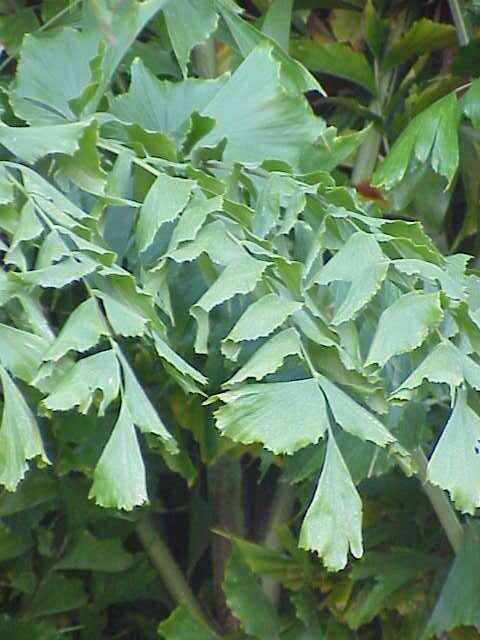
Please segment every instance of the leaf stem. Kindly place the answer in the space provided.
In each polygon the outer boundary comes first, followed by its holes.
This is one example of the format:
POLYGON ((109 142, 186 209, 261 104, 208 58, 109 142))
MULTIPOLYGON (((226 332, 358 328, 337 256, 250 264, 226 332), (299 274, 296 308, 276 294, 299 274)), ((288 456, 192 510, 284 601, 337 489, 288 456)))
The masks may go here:
MULTIPOLYGON (((280 478, 278 481, 271 507, 267 532, 264 538, 264 544, 267 549, 278 550, 280 545, 277 531, 279 526, 287 522, 291 515, 294 507, 296 496, 291 486, 280 478)), ((265 577, 262 581, 263 590, 274 606, 277 605, 280 596, 281 588, 279 582, 269 577, 265 577)))
MULTIPOLYGON (((239 537, 243 536, 245 532, 245 526, 242 499, 242 472, 240 460, 229 458, 223 456, 208 469, 208 486, 209 496, 215 515, 215 526, 239 537)), ((225 595, 222 588, 226 566, 231 550, 231 541, 222 536, 214 535, 211 542, 211 547, 213 567, 213 583, 216 617, 220 622, 222 628, 227 631, 234 631, 236 626, 225 600, 225 595)))
POLYGON ((430 502, 455 553, 458 553, 463 541, 464 533, 463 527, 453 506, 444 491, 438 487, 431 484, 427 479, 427 469, 428 461, 422 449, 417 448, 412 456, 418 467, 418 476, 422 484, 422 487, 430 502))
POLYGON ((141 516, 137 523, 136 530, 138 536, 154 567, 156 568, 173 600, 179 605, 184 604, 194 613, 207 622, 206 618, 203 612, 170 550, 156 528, 150 515, 146 513, 141 516))
POLYGON ((470 22, 467 16, 466 11, 463 5, 463 0, 449 0, 450 9, 457 33, 460 46, 465 46, 471 41, 471 27, 470 22))
POLYGON ((217 74, 217 63, 216 56, 215 41, 213 37, 210 37, 205 43, 197 45, 192 52, 192 57, 197 75, 201 78, 214 78, 217 74))

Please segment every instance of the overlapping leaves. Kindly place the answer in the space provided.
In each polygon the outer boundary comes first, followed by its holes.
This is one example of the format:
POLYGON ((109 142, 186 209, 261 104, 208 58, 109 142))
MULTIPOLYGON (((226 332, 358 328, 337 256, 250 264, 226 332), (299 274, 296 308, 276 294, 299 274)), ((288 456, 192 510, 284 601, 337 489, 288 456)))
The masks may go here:
MULTIPOLYGON (((181 452, 166 426, 168 413, 150 399, 137 375, 130 339, 164 367, 162 375, 189 393, 213 396, 217 431, 240 444, 260 443, 274 453, 290 455, 327 437, 327 453, 316 491, 302 524, 301 545, 320 554, 329 569, 344 568, 349 548, 355 557, 362 554, 360 499, 336 438, 343 432, 384 449, 392 460, 408 460, 408 454, 376 414, 431 384, 448 383, 456 405, 429 463, 429 480, 447 490, 462 511, 471 512, 480 505, 480 495, 468 485, 474 465, 479 418, 470 391, 478 388, 476 275, 466 272, 466 260, 444 260, 416 224, 372 218, 351 192, 320 171, 302 176, 303 161, 320 143, 326 124, 311 111, 302 93, 307 77, 272 41, 257 41, 257 30, 241 27, 235 14, 220 11, 245 59, 231 76, 210 80, 158 80, 139 60, 133 63, 129 90, 105 102, 100 100, 125 49, 107 48, 86 32, 69 28, 52 35, 42 53, 55 58, 66 53, 67 38, 78 67, 54 104, 47 86, 38 87, 35 54, 43 37, 26 39, 10 104, 16 116, 31 125, 1 128, 0 141, 9 154, 2 165, 0 225, 5 238, 7 271, 2 275, 1 288, 5 328, 0 331, 3 396, 2 450, 14 452, 0 461, 0 478, 8 489, 16 487, 32 458, 48 463, 34 411, 45 416, 70 411, 110 418, 111 431, 93 469, 91 495, 101 506, 131 509, 148 501, 146 475, 137 429, 157 439, 168 465, 181 452), (119 260, 104 231, 118 213, 118 206, 128 209, 132 222, 123 260, 119 260), (210 388, 202 365, 204 356, 218 358, 219 371, 210 388), (122 196, 111 185, 120 166, 132 197, 122 196), (445 352, 455 355, 445 376, 439 375, 435 359, 445 358, 445 352), (26 166, 48 155, 54 169, 26 166), (38 141, 33 151, 26 144, 27 135, 38 141), (45 313, 44 300, 57 300, 45 313), (186 332, 178 341, 178 325, 186 332)), ((442 152, 457 121, 456 99, 450 95, 412 124, 412 132, 393 151, 379 180, 399 181, 414 162, 430 161, 434 169, 451 181, 457 160, 442 152)), ((133 39, 150 14, 164 5, 151 1, 140 4, 127 35, 133 39)), ((184 74, 192 47, 185 33, 172 43, 184 74)), ((206 37, 218 24, 208 11, 202 15, 206 37)))

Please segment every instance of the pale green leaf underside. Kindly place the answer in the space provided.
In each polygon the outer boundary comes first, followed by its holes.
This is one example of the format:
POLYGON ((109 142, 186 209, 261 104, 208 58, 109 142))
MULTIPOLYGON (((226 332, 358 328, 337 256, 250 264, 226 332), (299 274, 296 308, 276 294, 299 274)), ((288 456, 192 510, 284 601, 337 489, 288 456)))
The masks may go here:
POLYGON ((135 59, 131 69, 131 84, 127 93, 115 98, 112 102, 111 109, 113 114, 126 123, 135 123, 148 131, 160 132, 178 139, 184 136, 192 113, 203 109, 228 79, 227 74, 211 80, 187 78, 181 82, 160 81, 144 64, 140 59, 135 59))
POLYGON ((224 386, 231 386, 239 383, 249 378, 262 379, 267 375, 275 372, 281 367, 285 359, 289 356, 295 355, 300 356, 301 352, 301 344, 299 336, 296 330, 292 328, 287 328, 272 337, 259 348, 247 362, 224 386))
POLYGON ((2 421, 0 429, 0 483, 10 491, 14 491, 28 469, 28 461, 38 457, 45 464, 49 462, 44 449, 40 433, 34 415, 17 387, 3 367, 0 367, 0 376, 2 384, 4 401, 2 421))
POLYGON ((332 321, 332 325, 338 325, 354 318, 359 311, 371 300, 378 291, 387 274, 389 262, 372 236, 358 231, 350 237, 345 244, 325 266, 313 277, 312 282, 321 285, 326 285, 336 281, 350 282, 350 288, 345 298, 334 314, 332 321))
POLYGON ((466 382, 476 390, 480 390, 480 366, 471 358, 462 352, 450 342, 441 342, 432 351, 391 396, 400 399, 410 399, 410 391, 420 386, 426 380, 435 383, 444 383, 452 387, 457 387, 466 382))
POLYGON ((467 403, 467 395, 465 390, 460 389, 457 393, 457 397, 453 411, 435 448, 427 469, 427 477, 430 482, 449 492, 452 500, 460 511, 466 513, 473 514, 476 508, 480 506, 480 471, 479 456, 476 451, 480 438, 480 418, 467 403))
POLYGON ((349 548, 356 559, 363 555, 362 534, 362 504, 351 478, 347 467, 342 457, 331 432, 328 439, 327 453, 321 476, 313 499, 304 519, 300 534, 299 547, 317 552, 328 569, 337 571, 343 569, 347 563, 349 548))
POLYGON ((284 323, 290 316, 301 308, 302 304, 298 302, 284 298, 276 294, 272 293, 263 296, 248 307, 225 339, 224 343, 225 347, 229 343, 235 343, 252 340, 267 336, 284 323))
POLYGON ((68 257, 64 260, 56 264, 40 269, 29 271, 19 274, 15 274, 15 277, 22 281, 26 285, 60 289, 90 274, 99 268, 98 263, 85 256, 77 257, 68 257))
POLYGON ((94 499, 97 504, 104 507, 131 510, 135 507, 144 504, 148 501, 146 482, 145 469, 140 448, 132 419, 125 403, 122 403, 120 413, 111 435, 95 469, 94 476, 94 481, 90 491, 89 497, 94 499))
POLYGON ((270 46, 258 45, 235 72, 229 82, 219 91, 208 105, 202 110, 201 115, 215 119, 215 127, 201 141, 201 146, 216 146, 223 138, 227 141, 223 159, 233 162, 262 162, 263 160, 276 158, 285 161, 295 168, 299 165, 302 149, 309 143, 314 143, 325 128, 324 122, 315 117, 307 104, 300 95, 290 95, 280 84, 280 65, 274 58, 270 46), (238 100, 238 96, 243 96, 248 99, 238 100))
POLYGON ((178 448, 174 438, 168 431, 159 416, 140 383, 138 381, 132 369, 124 356, 120 353, 120 360, 123 372, 124 384, 124 399, 132 420, 135 425, 144 433, 151 433, 159 436, 165 443, 167 448, 172 453, 176 453, 178 448))
POLYGON ((103 336, 107 336, 109 332, 103 317, 94 298, 89 298, 78 306, 70 315, 56 339, 44 355, 43 360, 58 360, 70 351, 84 352, 96 345, 103 336))
POLYGON ((89 124, 88 120, 80 123, 58 124, 48 126, 14 127, 0 126, 0 143, 21 159, 28 162, 32 163, 49 154, 58 153, 72 155, 79 149, 80 140, 89 124))
POLYGON ((417 275, 428 280, 437 280, 440 284, 442 288, 448 296, 454 299, 463 299, 465 296, 465 292, 460 281, 455 280, 449 272, 432 263, 417 259, 400 259, 392 262, 396 269, 409 275, 417 275))
POLYGON ((218 16, 214 0, 175 0, 175 2, 168 2, 163 11, 168 31, 174 51, 184 76, 187 76, 187 67, 190 57, 191 49, 196 45, 203 43, 215 29, 218 21, 218 16))
POLYGON ((190 313, 196 319, 198 326, 195 350, 199 353, 206 353, 209 329, 208 322, 208 314, 212 309, 237 295, 250 293, 256 286, 268 264, 254 259, 247 255, 229 264, 222 272, 215 282, 191 309, 190 313))
POLYGON ((187 205, 194 183, 190 180, 172 177, 162 173, 156 179, 149 191, 140 211, 136 229, 136 240, 140 251, 145 251, 153 242, 157 233, 164 223, 173 221, 187 205))
POLYGON ((435 329, 442 319, 443 313, 440 303, 439 295, 435 293, 425 293, 418 291, 413 291, 402 296, 383 312, 378 323, 377 330, 373 339, 367 359, 366 364, 378 363, 381 367, 392 357, 415 349, 423 343, 431 331, 435 329))
POLYGON ((55 390, 41 402, 46 409, 53 411, 65 411, 77 407, 81 413, 87 413, 94 399, 95 392, 100 389, 102 397, 99 409, 99 415, 104 415, 106 409, 118 395, 120 387, 120 373, 117 358, 112 350, 107 350, 81 359, 72 367, 62 379, 55 390))
POLYGON ((316 380, 308 379, 295 381, 276 383, 242 385, 237 389, 223 393, 219 397, 225 404, 215 412, 216 425, 224 435, 244 444, 260 442, 268 449, 274 452, 291 454, 309 444, 316 443, 324 434, 328 426, 328 419, 325 400, 316 380))
POLYGON ((0 363, 15 376, 27 382, 31 382, 41 364, 45 353, 48 348, 48 343, 46 339, 34 334, 29 333, 0 323, 0 363))
POLYGON ((382 447, 396 442, 396 439, 372 413, 364 408, 338 387, 326 378, 322 376, 320 380, 320 386, 325 394, 332 413, 337 423, 346 431, 364 440, 368 440, 382 447))

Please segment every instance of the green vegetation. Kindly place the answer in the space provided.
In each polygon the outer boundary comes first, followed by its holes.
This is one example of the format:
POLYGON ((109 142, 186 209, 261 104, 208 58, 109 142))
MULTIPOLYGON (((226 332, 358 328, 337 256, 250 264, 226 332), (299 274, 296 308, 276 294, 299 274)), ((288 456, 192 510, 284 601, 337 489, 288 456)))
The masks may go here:
POLYGON ((0 101, 0 380, 2 389, 0 439, 0 639, 241 640, 475 640, 480 625, 480 424, 480 242, 480 79, 474 78, 480 57, 480 5, 479 1, 285 0, 45 0, 38 2, 1 0, 0 5, 1 76, 0 101))

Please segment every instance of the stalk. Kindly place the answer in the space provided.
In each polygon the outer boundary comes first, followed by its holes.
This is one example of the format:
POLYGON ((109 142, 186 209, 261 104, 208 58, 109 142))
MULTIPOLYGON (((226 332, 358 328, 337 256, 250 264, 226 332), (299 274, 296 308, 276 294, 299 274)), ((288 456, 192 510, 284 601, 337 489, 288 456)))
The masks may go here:
MULTIPOLYGON (((382 141, 382 134, 374 125, 360 147, 356 158, 352 173, 352 182, 354 185, 360 182, 370 180, 376 166, 382 141)), ((379 60, 375 58, 374 67, 377 94, 369 105, 370 110, 382 118, 391 98, 397 75, 396 70, 392 70, 382 74, 380 70, 379 60)), ((403 33, 405 24, 405 12, 399 16, 389 38, 389 47, 403 33)))
MULTIPOLYGON (((215 518, 215 526, 242 538, 245 532, 244 515, 242 501, 242 472, 239 460, 233 460, 223 456, 208 471, 208 486, 209 498, 214 510, 215 518)), ((231 614, 222 588, 226 566, 231 550, 231 542, 223 536, 213 535, 211 543, 211 548, 213 568, 213 582, 215 606, 217 617, 225 631, 236 631, 237 623, 231 614)))
POLYGON ((372 126, 365 139, 361 145, 355 161, 352 173, 352 183, 355 185, 363 181, 369 180, 371 177, 375 168, 382 140, 382 135, 378 129, 372 126))
POLYGON ((428 461, 423 451, 419 448, 413 453, 413 457, 418 466, 418 476, 422 484, 422 487, 430 502, 438 518, 454 552, 458 553, 463 541, 464 535, 463 527, 453 506, 444 491, 438 487, 431 484, 427 479, 427 467, 428 461))
POLYGON ((197 75, 201 78, 214 78, 217 74, 217 68, 215 44, 215 40, 211 37, 206 42, 195 47, 192 53, 192 59, 197 75))
POLYGON ((200 607, 182 572, 165 542, 157 530, 150 515, 144 514, 137 523, 136 530, 138 536, 149 558, 161 577, 170 595, 177 605, 184 604, 196 615, 206 621, 205 616, 200 607))
POLYGON ((457 33, 460 46, 466 46, 470 41, 472 32, 471 25, 464 6, 463 0, 449 0, 449 5, 450 9, 457 33))
MULTIPOLYGON (((278 527, 287 522, 291 516, 294 506, 296 497, 294 492, 290 486, 279 479, 276 489, 271 508, 268 527, 264 540, 264 544, 267 549, 275 550, 279 550, 279 540, 277 532, 278 527)), ((281 587, 279 583, 271 578, 267 577, 262 579, 262 584, 263 590, 274 606, 276 606, 280 597, 281 587)))

